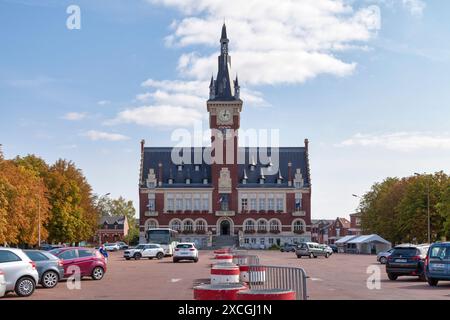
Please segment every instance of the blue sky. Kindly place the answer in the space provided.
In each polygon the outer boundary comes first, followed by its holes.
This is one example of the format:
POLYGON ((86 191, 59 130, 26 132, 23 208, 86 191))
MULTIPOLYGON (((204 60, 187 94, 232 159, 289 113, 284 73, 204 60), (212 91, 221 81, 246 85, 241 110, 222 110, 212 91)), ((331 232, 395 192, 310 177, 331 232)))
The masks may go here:
POLYGON ((143 137, 149 146, 174 145, 170 139, 173 129, 201 120, 207 127, 206 116, 207 80, 215 71, 218 40, 223 19, 227 21, 233 72, 238 72, 244 100, 241 127, 245 129, 280 129, 280 146, 302 146, 304 138, 309 138, 313 197, 313 218, 331 218, 347 215, 355 210, 358 200, 351 194, 363 194, 375 182, 389 176, 404 176, 419 172, 450 171, 450 36, 449 21, 450 3, 436 0, 286 1, 252 0, 243 5, 238 1, 227 1, 228 6, 218 5, 213 0, 57 1, 0 0, 0 143, 7 158, 34 153, 52 162, 59 158, 71 159, 83 170, 96 193, 122 196, 138 202, 139 142, 143 137), (81 8, 81 30, 70 30, 66 28, 67 8, 72 3, 81 8))

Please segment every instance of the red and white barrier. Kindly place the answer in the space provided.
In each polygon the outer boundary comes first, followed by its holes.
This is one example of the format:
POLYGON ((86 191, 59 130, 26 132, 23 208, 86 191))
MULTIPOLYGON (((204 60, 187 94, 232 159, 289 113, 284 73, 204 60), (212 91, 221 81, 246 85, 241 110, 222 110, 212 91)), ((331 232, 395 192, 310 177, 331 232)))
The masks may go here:
POLYGON ((214 251, 214 254, 226 254, 230 253, 230 249, 224 248, 220 249, 218 249, 214 251))
POLYGON ((296 300, 296 294, 294 291, 286 290, 274 289, 269 290, 245 290, 237 292, 237 300, 296 300))
POLYGON ((232 263, 233 257, 231 254, 216 254, 214 260, 213 259, 213 264, 230 263, 232 263))
POLYGON ((241 265, 239 266, 240 272, 240 280, 241 282, 250 283, 264 283, 266 279, 266 271, 265 267, 261 266, 253 266, 251 276, 250 275, 249 271, 250 267, 247 265, 241 265))
POLYGON ((248 290, 247 286, 241 283, 231 283, 227 284, 207 284, 201 285, 194 287, 194 299, 197 300, 237 300, 237 293, 243 290, 248 290))
POLYGON ((240 271, 238 266, 231 264, 218 264, 214 266, 213 266, 211 270, 211 284, 237 283, 239 283, 240 275, 240 271))

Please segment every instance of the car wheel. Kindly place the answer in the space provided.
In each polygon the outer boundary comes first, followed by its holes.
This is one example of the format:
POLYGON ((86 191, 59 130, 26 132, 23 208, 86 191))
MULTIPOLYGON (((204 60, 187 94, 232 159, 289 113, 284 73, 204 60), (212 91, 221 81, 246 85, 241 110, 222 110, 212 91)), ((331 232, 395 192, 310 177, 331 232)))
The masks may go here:
POLYGON ((194 262, 196 263, 200 260, 197 258, 193 260, 195 261, 194 262))
POLYGON ((137 254, 134 254, 134 259, 137 260, 141 260, 139 259, 143 256, 139 253, 135 253, 137 254))
POLYGON ((299 260, 302 256, 301 255, 297 255, 297 257, 299 260))
POLYGON ((174 258, 173 261, 173 263, 177 263, 178 261, 179 260, 174 258))
POLYGON ((125 258, 127 261, 131 259, 129 258, 125 258))
POLYGON ((95 280, 100 280, 102 279, 104 275, 104 271, 102 267, 95 267, 92 272, 92 278, 95 280))
POLYGON ((438 282, 438 280, 433 278, 428 278, 427 281, 430 286, 437 286, 438 282))
POLYGON ((379 261, 381 264, 386 264, 387 260, 387 258, 385 257, 381 257, 379 261))
POLYGON ((158 252, 156 256, 157 259, 159 260, 163 259, 164 255, 162 252, 158 252))
POLYGON ((389 280, 395 281, 398 277, 397 275, 390 273, 388 273, 388 276, 389 280))
POLYGON ((312 253, 310 253, 309 258, 314 258, 314 254, 312 253))
POLYGON ((326 253, 325 256, 325 258, 329 258, 330 254, 329 256, 329 253, 326 253))
POLYGON ((30 277, 21 277, 17 282, 15 286, 15 292, 18 296, 23 297, 27 297, 33 294, 33 293, 35 289, 35 281, 30 277))
POLYGON ((41 283, 44 288, 54 288, 57 284, 59 280, 59 277, 57 273, 53 271, 46 271, 42 276, 42 278, 41 283))

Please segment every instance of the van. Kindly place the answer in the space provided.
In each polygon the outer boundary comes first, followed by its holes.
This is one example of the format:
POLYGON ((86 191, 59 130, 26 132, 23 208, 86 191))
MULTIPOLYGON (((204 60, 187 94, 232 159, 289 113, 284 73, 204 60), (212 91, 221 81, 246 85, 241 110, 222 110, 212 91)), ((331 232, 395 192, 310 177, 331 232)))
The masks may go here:
POLYGON ((297 256, 297 258, 300 258, 304 256, 308 256, 310 258, 316 258, 319 256, 325 256, 327 259, 331 254, 331 253, 327 248, 327 247, 314 242, 303 242, 305 243, 300 243, 296 248, 295 252, 297 256))
POLYGON ((437 286, 438 282, 442 280, 450 281, 450 242, 443 242, 441 243, 435 243, 430 246, 428 252, 425 262, 425 268, 426 278, 430 286, 437 286))

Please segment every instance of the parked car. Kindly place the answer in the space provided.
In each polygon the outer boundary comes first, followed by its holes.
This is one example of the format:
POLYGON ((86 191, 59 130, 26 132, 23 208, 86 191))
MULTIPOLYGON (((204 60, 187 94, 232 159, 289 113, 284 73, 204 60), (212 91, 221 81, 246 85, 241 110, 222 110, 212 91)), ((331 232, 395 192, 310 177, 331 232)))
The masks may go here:
POLYGON ((394 247, 394 249, 387 259, 386 266, 386 270, 389 280, 396 280, 400 276, 418 276, 421 280, 425 280, 424 265, 425 260, 429 246, 427 245, 401 245, 394 247))
POLYGON ((128 249, 124 251, 124 257, 126 260, 130 260, 132 258, 136 260, 138 260, 142 258, 146 258, 153 259, 153 258, 162 259, 164 256, 164 249, 158 244, 140 244, 134 248, 128 249))
POLYGON ((328 246, 332 249, 333 253, 338 253, 338 249, 337 245, 331 244, 328 246))
POLYGON ((48 251, 59 248, 61 248, 64 246, 60 245, 44 244, 42 244, 40 248, 40 250, 48 251))
POLYGON ((425 268, 426 278, 430 286, 436 286, 440 280, 450 281, 450 242, 443 242, 441 243, 435 243, 430 246, 425 263, 425 268))
POLYGON ((106 243, 103 245, 106 251, 118 251, 120 250, 120 246, 116 243, 106 243))
POLYGON ((182 260, 191 260, 197 263, 199 259, 198 252, 197 248, 196 248, 194 243, 179 243, 174 250, 173 261, 175 263, 182 260))
POLYGON ((80 276, 89 276, 96 280, 101 280, 104 276, 107 270, 106 262, 104 256, 97 250, 88 248, 78 247, 67 247, 50 251, 50 253, 63 260, 64 276, 66 278, 70 276, 74 273, 74 267, 80 268, 80 276))
POLYGON ((118 243, 117 241, 117 245, 118 245, 120 250, 124 250, 129 248, 129 246, 124 242, 119 241, 118 243))
POLYGON ((330 256, 333 254, 333 249, 329 246, 325 244, 321 244, 320 246, 326 253, 328 252, 330 256))
POLYGON ((283 252, 295 252, 296 246, 298 245, 294 244, 290 244, 286 243, 282 246, 281 245, 280 251, 283 252))
POLYGON ((324 256, 327 258, 332 254, 321 245, 317 243, 311 242, 303 242, 305 243, 300 243, 297 247, 295 251, 297 258, 301 258, 303 256, 307 256, 310 258, 316 258, 319 256, 324 256))
POLYGON ((393 251, 395 249, 393 248, 390 249, 386 251, 380 252, 377 255, 377 261, 381 263, 382 264, 386 264, 388 258, 393 251))
POLYGON ((39 277, 39 283, 45 288, 54 288, 63 277, 64 279, 64 272, 63 261, 57 257, 50 253, 46 251, 32 250, 24 250, 25 254, 33 261, 35 262, 39 277))
POLYGON ((6 291, 6 282, 5 275, 1 269, 0 271, 0 297, 3 297, 5 295, 6 291))
POLYGON ((39 278, 35 263, 20 249, 6 248, 0 248, 0 268, 4 274, 6 285, 5 292, 14 291, 19 296, 24 297, 32 295, 39 280, 39 278))

